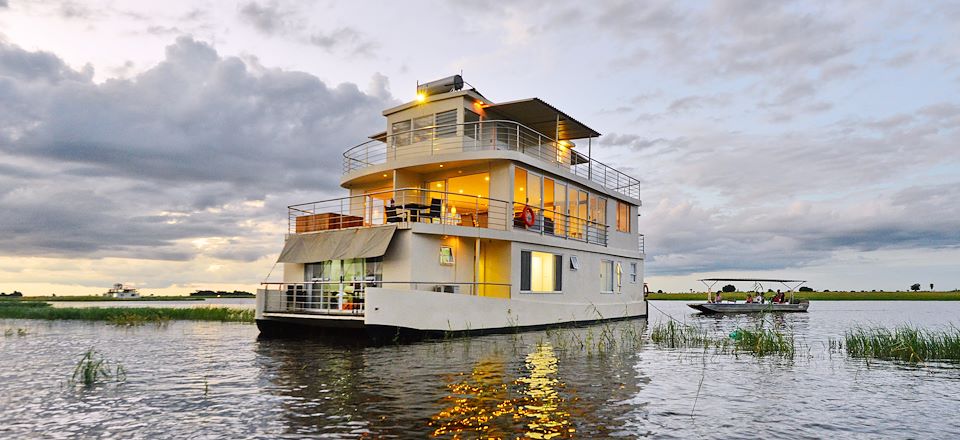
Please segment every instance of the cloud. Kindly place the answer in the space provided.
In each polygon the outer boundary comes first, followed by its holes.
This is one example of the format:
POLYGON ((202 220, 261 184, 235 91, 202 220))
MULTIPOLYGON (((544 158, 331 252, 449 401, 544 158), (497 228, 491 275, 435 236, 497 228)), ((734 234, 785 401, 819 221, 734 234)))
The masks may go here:
POLYGON ((359 32, 349 27, 341 27, 326 33, 319 31, 309 36, 309 42, 314 45, 330 52, 341 49, 355 55, 371 55, 378 45, 374 42, 366 38, 359 32))
POLYGON ((276 251, 274 236, 263 236, 262 225, 272 225, 276 234, 283 233, 277 217, 288 203, 339 192, 340 152, 382 128, 380 110, 394 104, 385 76, 374 76, 371 96, 351 83, 330 87, 311 74, 275 69, 218 54, 210 45, 183 36, 167 48, 164 61, 129 79, 111 79, 98 85, 91 80, 92 72, 75 72, 53 54, 27 51, 9 44, 0 44, 0 95, 6 103, 0 111, 0 161, 5 168, 0 179, 0 229, 10 232, 0 237, 0 246, 7 254, 98 257, 111 256, 179 260, 207 256, 248 261, 276 251), (189 240, 205 237, 224 237, 230 245, 220 249, 191 247, 189 240))
POLYGON ((241 6, 239 10, 239 14, 242 20, 251 25, 259 31, 267 35, 273 35, 287 32, 292 25, 291 20, 291 13, 280 8, 277 3, 273 3, 262 5, 254 0, 241 6))
POLYGON ((674 113, 687 111, 709 107, 725 106, 731 102, 731 96, 724 94, 718 94, 720 95, 706 96, 693 95, 675 99, 667 108, 667 112, 674 113))
POLYGON ((93 10, 85 6, 72 1, 65 1, 60 4, 59 12, 60 16, 66 19, 91 19, 95 14, 93 10))

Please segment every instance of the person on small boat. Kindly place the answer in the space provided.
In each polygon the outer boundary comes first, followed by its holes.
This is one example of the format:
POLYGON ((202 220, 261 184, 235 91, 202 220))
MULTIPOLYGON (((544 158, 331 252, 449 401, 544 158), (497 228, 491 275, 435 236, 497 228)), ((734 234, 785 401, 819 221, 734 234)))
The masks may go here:
POLYGON ((748 293, 745 301, 747 303, 752 303, 754 302, 754 298, 753 293, 748 293))
POLYGON ((783 295, 780 291, 779 289, 778 289, 776 294, 773 299, 773 303, 777 303, 778 304, 783 302, 783 295))
POLYGON ((722 296, 721 292, 718 291, 715 296, 714 298, 714 302, 717 303, 723 302, 722 301, 722 296))

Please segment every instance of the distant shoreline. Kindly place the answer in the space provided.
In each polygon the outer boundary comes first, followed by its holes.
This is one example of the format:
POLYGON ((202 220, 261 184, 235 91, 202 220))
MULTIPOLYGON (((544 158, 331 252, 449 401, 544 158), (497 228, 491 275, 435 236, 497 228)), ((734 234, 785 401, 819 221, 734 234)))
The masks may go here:
MULTIPOLYGON (((795 292, 794 297, 798 299, 844 301, 960 301, 960 292, 933 292, 927 291, 911 292, 815 292, 795 292)), ((693 293, 649 293, 647 300, 669 300, 706 301, 706 293, 701 292, 693 293)), ((746 292, 734 292, 732 293, 721 293, 724 299, 746 300, 746 292)), ((765 296, 768 300, 773 297, 773 293, 766 292, 765 296)))
POLYGON ((254 299, 255 295, 241 295, 227 294, 227 295, 179 296, 145 296, 138 298, 114 298, 95 295, 73 296, 34 296, 12 297, 0 297, 0 301, 29 301, 52 302, 87 301, 119 301, 123 302, 136 301, 202 301, 207 299, 230 298, 243 298, 254 299))

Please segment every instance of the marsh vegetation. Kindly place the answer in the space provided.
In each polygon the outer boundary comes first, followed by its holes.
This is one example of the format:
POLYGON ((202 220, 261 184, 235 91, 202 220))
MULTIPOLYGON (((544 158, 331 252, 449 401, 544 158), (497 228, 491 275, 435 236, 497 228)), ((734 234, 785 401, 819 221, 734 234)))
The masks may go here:
POLYGON ((161 323, 173 320, 186 320, 254 323, 255 310, 223 307, 160 308, 156 307, 87 307, 83 308, 53 307, 46 303, 27 302, 17 304, 11 303, 5 304, 0 302, 0 318, 23 319, 70 320, 104 321, 120 325, 135 325, 147 323, 161 323))

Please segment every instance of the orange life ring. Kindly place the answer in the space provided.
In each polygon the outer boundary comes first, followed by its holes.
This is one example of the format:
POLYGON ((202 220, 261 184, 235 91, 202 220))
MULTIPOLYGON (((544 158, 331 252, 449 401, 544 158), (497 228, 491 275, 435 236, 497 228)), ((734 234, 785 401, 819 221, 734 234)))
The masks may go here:
POLYGON ((536 215, 531 207, 527 206, 522 210, 522 215, 524 224, 528 227, 532 227, 535 223, 536 219, 536 215))

